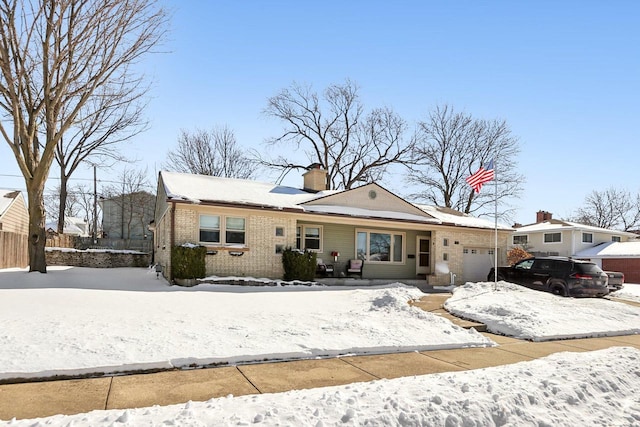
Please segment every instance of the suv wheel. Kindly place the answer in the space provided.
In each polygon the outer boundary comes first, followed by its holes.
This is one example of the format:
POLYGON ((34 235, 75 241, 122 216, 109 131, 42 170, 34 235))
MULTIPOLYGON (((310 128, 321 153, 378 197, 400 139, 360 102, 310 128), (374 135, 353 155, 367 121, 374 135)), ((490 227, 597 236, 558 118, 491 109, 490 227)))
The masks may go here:
POLYGON ((565 286, 561 284, 552 284, 549 291, 555 295, 562 296, 567 296, 567 294, 565 286))

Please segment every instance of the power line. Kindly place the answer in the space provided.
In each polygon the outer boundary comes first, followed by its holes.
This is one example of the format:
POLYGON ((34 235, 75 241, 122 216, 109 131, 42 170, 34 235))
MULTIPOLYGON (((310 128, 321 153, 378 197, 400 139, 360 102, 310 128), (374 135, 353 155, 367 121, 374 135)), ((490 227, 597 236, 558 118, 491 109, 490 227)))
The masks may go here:
MULTIPOLYGON (((127 181, 117 181, 111 180, 97 179, 96 182, 100 183, 123 184, 127 184, 127 181)), ((68 181, 85 181, 94 182, 93 178, 77 178, 71 177, 68 181)), ((24 178, 22 175, 6 174, 0 174, 0 177, 24 178)), ((154 184, 141 184, 142 187, 150 188, 154 188, 154 184)), ((49 177, 48 179, 60 180, 60 177, 49 177)))

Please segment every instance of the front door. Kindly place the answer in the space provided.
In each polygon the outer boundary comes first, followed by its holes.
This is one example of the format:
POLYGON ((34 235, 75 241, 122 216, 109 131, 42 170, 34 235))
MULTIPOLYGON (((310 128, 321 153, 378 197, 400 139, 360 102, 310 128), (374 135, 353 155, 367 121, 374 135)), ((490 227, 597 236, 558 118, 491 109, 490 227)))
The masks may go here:
POLYGON ((426 275, 430 274, 430 238, 423 236, 417 236, 416 259, 416 275, 426 275))

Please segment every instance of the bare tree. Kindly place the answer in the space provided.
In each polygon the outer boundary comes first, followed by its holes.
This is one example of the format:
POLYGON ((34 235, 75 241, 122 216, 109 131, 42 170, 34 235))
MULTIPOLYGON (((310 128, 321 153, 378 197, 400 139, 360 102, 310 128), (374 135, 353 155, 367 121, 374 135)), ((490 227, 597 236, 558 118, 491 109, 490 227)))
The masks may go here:
MULTIPOLYGON (((117 148, 118 144, 131 138, 146 129, 147 124, 142 115, 145 104, 142 99, 148 90, 148 86, 143 86, 139 83, 131 85, 117 87, 100 88, 98 93, 89 100, 80 110, 75 124, 71 126, 56 147, 55 158, 60 170, 60 182, 58 224, 58 234, 63 232, 65 212, 63 208, 66 204, 68 180, 82 162, 94 161, 93 163, 104 167, 108 161, 128 161, 117 148)), ((61 122, 66 119, 62 115, 61 122)))
MULTIPOLYGON (((493 160, 496 173, 497 191, 497 198, 499 202, 518 196, 522 189, 521 184, 525 180, 516 170, 515 159, 519 151, 518 141, 504 120, 484 120, 474 119, 471 115, 454 111, 452 107, 445 105, 436 107, 429 115, 428 120, 419 122, 413 138, 413 163, 407 176, 407 181, 422 188, 411 197, 424 200, 433 205, 447 207, 466 213, 482 214, 489 211, 493 214, 496 191, 491 190, 475 193, 465 180, 470 175, 493 160)), ((500 212, 503 217, 509 216, 509 209, 500 212)))
POLYGON ((0 132, 12 150, 26 183, 30 221, 29 230, 29 257, 30 271, 46 272, 44 214, 44 189, 56 148, 71 126, 77 126, 83 115, 83 107, 107 93, 135 91, 142 80, 131 67, 145 54, 150 52, 164 34, 166 15, 154 0, 0 0, 0 109, 3 114, 0 124, 0 132))
POLYGON ((226 126, 207 131, 198 129, 192 133, 183 129, 178 140, 178 146, 174 151, 170 151, 167 156, 168 160, 164 165, 164 169, 180 172, 215 176, 232 178, 249 179, 255 174, 255 166, 238 145, 233 131, 226 126))
POLYGON ((146 170, 138 170, 125 168, 119 176, 120 184, 107 186, 103 189, 105 196, 101 203, 103 207, 103 231, 110 237, 117 237, 127 240, 137 237, 144 237, 148 232, 148 220, 153 217, 153 210, 155 203, 155 196, 146 190, 152 188, 148 179, 146 170))
MULTIPOLYGON (((46 192, 44 198, 45 210, 48 223, 53 222, 58 222, 58 216, 61 209, 60 206, 60 185, 56 185, 50 190, 46 192)), ((78 203, 77 192, 75 189, 69 188, 68 195, 62 208, 64 210, 65 216, 75 217, 79 215, 81 209, 78 203)))
POLYGON ((389 108, 377 108, 365 115, 364 108, 359 99, 357 85, 348 80, 343 84, 333 84, 326 89, 321 97, 308 86, 294 84, 268 100, 268 105, 264 112, 268 116, 279 119, 286 124, 281 136, 267 140, 267 145, 271 147, 289 143, 303 151, 307 158, 308 164, 300 164, 292 161, 290 156, 280 156, 274 159, 265 158, 254 151, 258 163, 281 172, 280 180, 291 170, 307 168, 310 163, 319 163, 327 172, 327 189, 349 189, 358 183, 381 179, 390 165, 402 163, 409 159, 410 147, 403 139, 403 134, 406 128, 405 122, 389 108))
MULTIPOLYGON (((93 231, 94 205, 93 207, 94 197, 93 188, 86 184, 76 184, 68 186, 64 210, 65 216, 65 220, 70 217, 83 218, 88 224, 87 231, 90 235, 93 231)), ((53 222, 60 224, 59 220, 57 216, 60 211, 60 186, 57 185, 45 194, 45 209, 48 223, 53 222)), ((62 233, 58 229, 57 233, 62 233)))
POLYGON ((574 221, 587 225, 610 229, 619 229, 625 231, 629 231, 640 227, 640 194, 633 195, 628 191, 611 187, 603 191, 592 191, 585 199, 584 205, 575 214, 574 221))

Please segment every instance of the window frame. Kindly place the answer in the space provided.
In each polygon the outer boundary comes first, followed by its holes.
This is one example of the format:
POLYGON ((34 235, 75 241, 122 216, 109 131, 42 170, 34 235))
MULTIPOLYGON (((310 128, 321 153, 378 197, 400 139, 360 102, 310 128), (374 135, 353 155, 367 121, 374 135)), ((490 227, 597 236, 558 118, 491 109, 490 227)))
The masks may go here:
POLYGON ((245 217, 237 216, 224 216, 224 226, 225 234, 224 232, 225 240, 225 245, 230 246, 243 245, 241 246, 246 247, 247 243, 247 237, 246 224, 247 222, 245 217), (228 243, 228 232, 242 233, 243 237, 243 243, 228 243), (232 228, 230 230, 227 224, 228 219, 242 219, 243 228, 241 230, 232 228))
MULTIPOLYGON (((199 229, 198 232, 198 241, 200 245, 207 246, 234 247, 247 247, 247 218, 243 216, 230 215, 212 214, 200 213, 198 220, 199 229), (201 226, 201 221, 202 217, 218 217, 219 225, 218 231, 219 235, 218 241, 204 241, 200 240, 200 233, 203 228, 201 226), (227 232, 242 233, 244 242, 242 243, 231 243, 227 242, 228 239, 227 232), (227 219, 242 219, 243 223, 243 230, 233 228, 229 229, 227 227, 227 219)), ((217 230, 214 228, 204 228, 211 230, 217 230)))
POLYGON ((543 236, 543 243, 546 244, 558 244, 562 243, 562 232, 552 232, 548 233, 544 233, 543 236), (549 236, 553 236, 555 235, 559 235, 560 237, 561 238, 557 241, 552 241, 554 240, 548 241, 546 239, 546 237, 549 236))
POLYGON ((513 235, 512 238, 512 244, 515 245, 527 245, 529 240, 529 239, 527 234, 523 235, 513 235), (523 242, 516 242, 516 238, 524 238, 525 241, 523 242))
POLYGON ((296 227, 296 247, 298 250, 319 253, 323 253, 323 249, 324 233, 322 225, 312 224, 298 224, 296 227), (311 249, 306 248, 306 228, 318 228, 319 232, 319 248, 315 249, 311 248, 311 249))
POLYGON ((584 243, 593 243, 593 233, 583 232, 581 234, 581 242, 584 243), (588 235, 590 238, 589 240, 585 240, 585 239, 588 235))
POLYGON ((356 228, 354 237, 355 241, 355 253, 354 255, 356 259, 362 259, 367 263, 385 265, 406 265, 406 249, 407 243, 406 232, 387 230, 364 228, 356 228), (371 234, 384 234, 389 235, 389 261, 377 260, 371 260, 371 256, 370 252, 371 246, 371 234), (366 250, 364 258, 361 258, 358 249, 358 237, 359 233, 365 233, 365 243, 366 250), (397 258, 396 247, 396 236, 400 236, 402 241, 400 247, 400 261, 393 261, 397 258))
POLYGON ((621 242, 621 236, 612 236, 611 239, 612 242, 621 242))
POLYGON ((198 239, 199 243, 203 244, 214 245, 218 245, 222 244, 222 238, 223 234, 222 229, 222 215, 206 214, 199 214, 198 223, 199 227, 198 232, 198 239), (201 236, 202 230, 209 231, 213 231, 217 230, 218 234, 218 241, 211 241, 201 240, 201 236), (218 221, 218 227, 216 228, 206 227, 202 227, 202 217, 217 217, 218 221))

